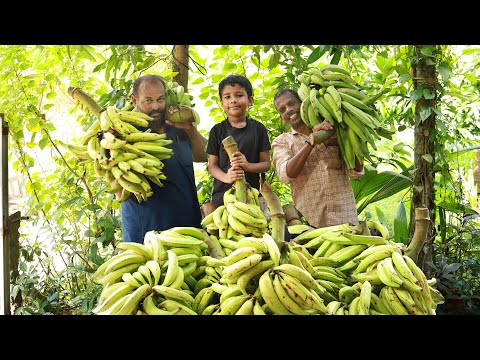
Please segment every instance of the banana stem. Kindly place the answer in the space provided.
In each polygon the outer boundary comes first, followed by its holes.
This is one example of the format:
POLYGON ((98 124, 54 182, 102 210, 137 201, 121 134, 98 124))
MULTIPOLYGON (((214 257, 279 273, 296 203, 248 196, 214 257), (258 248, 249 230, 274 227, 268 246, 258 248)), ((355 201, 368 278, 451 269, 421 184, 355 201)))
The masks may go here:
POLYGON ((427 235, 431 220, 429 216, 428 208, 415 208, 415 230, 412 239, 405 252, 405 255, 409 256, 413 261, 417 262, 419 254, 424 245, 427 240, 427 235))
MULTIPOLYGON (((242 179, 236 181, 233 185, 237 201, 240 201, 245 203, 247 202, 246 191, 246 183, 245 176, 243 176, 242 179)), ((221 141, 231 161, 234 152, 238 151, 238 147, 235 140, 232 136, 228 136, 221 141)))
POLYGON ((303 224, 303 223, 300 219, 299 213, 293 204, 284 204, 282 208, 283 210, 285 219, 288 226, 293 225, 303 224))
POLYGON ((103 109, 100 105, 99 105, 87 94, 82 90, 79 88, 74 87, 70 86, 67 90, 68 94, 75 100, 81 103, 97 117, 97 119, 100 119, 100 114, 103 109))
POLYGON ((278 197, 274 192, 270 185, 265 181, 260 185, 260 192, 265 199, 267 204, 271 220, 272 228, 271 235, 274 240, 281 251, 285 244, 285 228, 286 224, 285 215, 280 201, 278 197))
POLYGON ((222 248, 215 242, 212 239, 206 231, 202 230, 202 231, 204 238, 204 242, 207 244, 208 248, 208 254, 213 257, 219 259, 220 259, 226 256, 222 248))
POLYGON ((311 144, 318 144, 322 143, 332 136, 331 135, 336 131, 334 130, 327 131, 323 130, 319 130, 321 131, 312 132, 309 136, 309 139, 311 144))

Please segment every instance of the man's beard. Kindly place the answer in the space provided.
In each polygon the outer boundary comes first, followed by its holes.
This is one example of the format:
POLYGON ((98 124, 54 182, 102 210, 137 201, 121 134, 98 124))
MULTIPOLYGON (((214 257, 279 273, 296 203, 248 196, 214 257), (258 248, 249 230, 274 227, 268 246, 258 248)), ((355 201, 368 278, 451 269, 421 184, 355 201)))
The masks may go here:
POLYGON ((165 124, 165 115, 166 111, 153 111, 147 114, 155 119, 151 121, 149 122, 151 123, 157 123, 162 126, 165 124))

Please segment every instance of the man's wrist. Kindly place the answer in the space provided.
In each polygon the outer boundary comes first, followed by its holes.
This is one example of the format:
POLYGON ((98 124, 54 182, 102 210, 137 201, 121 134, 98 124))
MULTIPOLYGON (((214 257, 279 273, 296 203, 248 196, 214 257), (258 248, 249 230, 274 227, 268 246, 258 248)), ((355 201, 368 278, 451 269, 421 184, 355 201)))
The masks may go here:
POLYGON ((309 140, 305 140, 305 143, 309 145, 313 148, 314 146, 315 145, 311 143, 310 138, 309 140))

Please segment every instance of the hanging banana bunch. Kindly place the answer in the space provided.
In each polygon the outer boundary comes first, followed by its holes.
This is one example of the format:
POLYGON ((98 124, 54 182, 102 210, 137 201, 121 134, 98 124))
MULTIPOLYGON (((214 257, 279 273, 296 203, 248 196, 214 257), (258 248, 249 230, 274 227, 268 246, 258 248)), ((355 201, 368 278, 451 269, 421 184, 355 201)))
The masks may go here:
POLYGON ((95 173, 104 179, 110 193, 122 192, 119 201, 124 201, 134 194, 139 202, 144 201, 153 194, 149 181, 163 187, 162 180, 167 179, 163 172, 163 160, 171 157, 173 150, 165 146, 173 142, 166 138, 166 134, 151 133, 149 129, 145 132, 136 127, 148 128, 148 121, 153 120, 150 116, 136 111, 117 110, 114 106, 110 106, 101 112, 99 117, 85 133, 78 144, 68 144, 60 140, 59 143, 75 157, 85 163, 92 162, 95 173))
POLYGON ((331 64, 321 67, 311 67, 305 72, 297 76, 300 83, 298 93, 302 102, 300 112, 302 120, 311 128, 320 123, 321 119, 325 119, 334 127, 343 158, 349 170, 355 168, 355 156, 363 166, 365 158, 373 163, 369 153, 368 143, 373 149, 377 149, 375 142, 381 136, 391 139, 392 132, 382 127, 382 121, 374 106, 374 102, 382 95, 385 88, 392 83, 387 81, 380 91, 374 95, 370 96, 362 90, 361 85, 353 78, 348 70, 339 65, 331 64))

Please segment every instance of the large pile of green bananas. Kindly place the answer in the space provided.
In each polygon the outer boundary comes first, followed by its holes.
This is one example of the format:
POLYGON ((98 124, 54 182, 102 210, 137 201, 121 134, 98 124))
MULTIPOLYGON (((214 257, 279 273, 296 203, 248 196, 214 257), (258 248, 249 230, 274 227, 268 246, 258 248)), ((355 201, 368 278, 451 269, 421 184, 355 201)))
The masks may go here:
POLYGON ((148 121, 154 119, 147 115, 136 111, 117 110, 112 105, 100 113, 100 119, 93 122, 78 144, 69 144, 59 141, 60 145, 67 149, 70 153, 84 163, 92 162, 95 173, 103 178, 108 187, 108 192, 115 193, 121 191, 120 201, 127 200, 133 193, 139 202, 144 201, 153 194, 149 180, 161 186, 166 178, 162 171, 163 167, 162 160, 171 157, 173 150, 164 146, 171 143, 170 139, 165 139, 166 135, 139 130, 135 125, 148 128, 148 121))
POLYGON ((233 230, 230 238, 224 238, 226 230, 219 231, 224 224, 219 219, 220 228, 206 227, 215 220, 208 220, 205 229, 177 227, 159 232, 151 231, 145 235, 144 244, 120 243, 117 248, 125 250, 104 262, 92 276, 92 280, 104 286, 94 313, 98 314, 179 315, 292 315, 378 315, 382 314, 407 315, 433 315, 438 304, 443 303, 443 297, 435 287, 435 279, 427 279, 419 267, 405 253, 405 245, 389 240, 388 230, 378 222, 365 221, 358 225, 342 224, 330 227, 316 229, 306 225, 290 225, 289 232, 295 236, 290 242, 279 245, 267 231, 257 235, 246 235, 233 230), (381 235, 370 235, 370 229, 377 229, 381 235))
POLYGON ((425 275, 410 257, 404 254, 405 248, 403 244, 388 240, 388 230, 378 222, 366 221, 359 226, 338 225, 332 227, 317 229, 309 229, 291 240, 309 250, 312 255, 309 262, 317 269, 324 272, 326 264, 330 273, 334 274, 332 267, 336 270, 336 278, 332 277, 330 285, 337 284, 336 288, 332 295, 336 298, 327 304, 328 314, 359 314, 427 315, 434 314, 437 305, 443 302, 443 295, 434 287, 435 279, 426 279, 425 275), (372 236, 365 231, 370 228, 378 230, 382 236, 372 236), (322 263, 321 267, 316 265, 322 263))
POLYGON ((369 152, 368 144, 376 150, 375 140, 382 136, 391 138, 392 132, 382 127, 382 121, 373 104, 382 94, 389 81, 384 86, 376 95, 368 96, 361 87, 351 75, 349 71, 340 65, 329 64, 322 67, 311 67, 305 72, 297 76, 300 86, 297 93, 302 101, 300 111, 301 117, 305 124, 312 128, 319 123, 319 119, 326 119, 335 129, 342 155, 348 168, 351 169, 355 168, 355 155, 362 165, 365 158, 372 162, 369 152))

